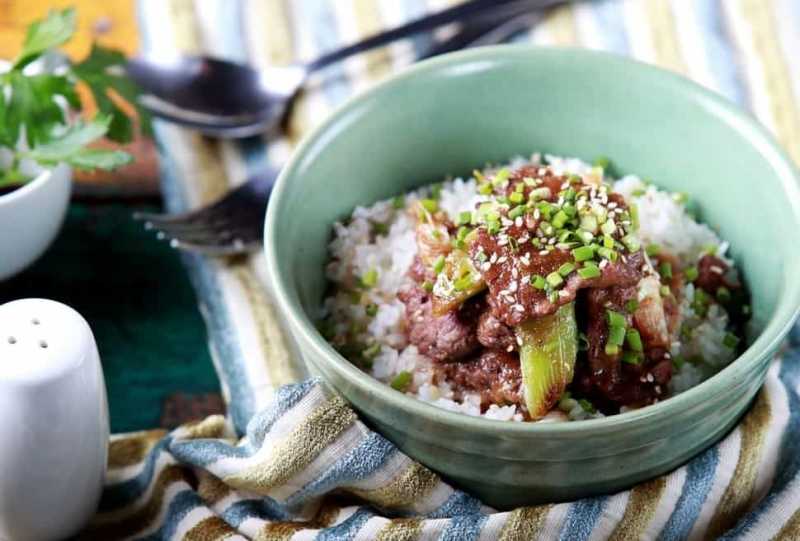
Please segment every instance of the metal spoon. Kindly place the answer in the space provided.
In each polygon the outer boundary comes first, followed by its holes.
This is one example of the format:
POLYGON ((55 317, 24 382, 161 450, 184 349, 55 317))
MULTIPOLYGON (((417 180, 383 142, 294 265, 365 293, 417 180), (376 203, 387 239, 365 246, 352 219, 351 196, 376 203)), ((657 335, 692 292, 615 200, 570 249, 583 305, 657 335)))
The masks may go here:
POLYGON ((449 23, 466 21, 482 16, 505 17, 562 3, 565 0, 473 0, 411 22, 326 54, 312 61, 258 71, 244 65, 207 57, 183 57, 170 61, 140 57, 130 59, 126 67, 128 75, 147 92, 140 99, 141 103, 155 115, 196 129, 207 135, 225 138, 245 137, 261 133, 268 133, 278 128, 302 86, 312 73, 351 56, 449 23))

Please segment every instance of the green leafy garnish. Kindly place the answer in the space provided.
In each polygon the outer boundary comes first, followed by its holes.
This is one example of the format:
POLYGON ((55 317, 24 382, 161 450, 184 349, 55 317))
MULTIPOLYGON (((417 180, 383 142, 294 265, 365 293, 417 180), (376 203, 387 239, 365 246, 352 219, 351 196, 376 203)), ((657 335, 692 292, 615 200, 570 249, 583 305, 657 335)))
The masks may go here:
POLYGON ((143 133, 150 133, 149 116, 136 105, 138 90, 134 83, 123 74, 124 57, 121 53, 95 45, 87 58, 74 66, 61 68, 51 73, 29 73, 25 68, 69 40, 76 30, 76 14, 74 8, 51 10, 44 19, 36 21, 29 26, 21 51, 9 70, 0 75, 0 146, 10 151, 11 162, 0 174, 0 187, 23 183, 28 180, 20 171, 20 160, 30 159, 48 168, 62 162, 80 170, 112 169, 131 162, 131 156, 121 151, 85 147, 104 137, 119 142, 129 142, 133 136, 133 122, 116 102, 122 100, 129 102, 137 111, 143 133), (83 81, 93 95, 99 111, 95 118, 89 121, 75 120, 82 106, 74 86, 83 81))

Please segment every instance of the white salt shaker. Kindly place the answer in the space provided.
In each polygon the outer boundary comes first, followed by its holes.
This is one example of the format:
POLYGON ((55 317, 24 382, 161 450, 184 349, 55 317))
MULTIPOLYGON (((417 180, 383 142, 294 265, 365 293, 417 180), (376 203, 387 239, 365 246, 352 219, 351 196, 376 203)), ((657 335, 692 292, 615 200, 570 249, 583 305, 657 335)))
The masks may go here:
POLYGON ((99 502, 106 465, 109 428, 106 391, 98 353, 92 333, 86 321, 73 309, 57 302, 39 299, 27 299, 0 305, 0 541, 29 541, 64 539, 78 532, 93 515, 99 502))

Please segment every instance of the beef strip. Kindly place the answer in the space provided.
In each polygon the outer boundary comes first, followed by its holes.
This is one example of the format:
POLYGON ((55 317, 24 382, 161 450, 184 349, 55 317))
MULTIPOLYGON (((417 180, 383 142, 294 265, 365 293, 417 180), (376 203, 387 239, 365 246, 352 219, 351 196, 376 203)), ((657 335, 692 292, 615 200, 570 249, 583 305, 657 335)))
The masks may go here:
POLYGON ((480 392, 482 408, 487 408, 490 404, 505 405, 523 405, 523 399, 521 387, 522 378, 519 359, 517 355, 495 350, 486 350, 477 358, 466 362, 444 363, 436 366, 439 375, 448 381, 454 389, 459 400, 465 392, 480 392))
POLYGON ((536 275, 545 276, 557 270, 562 264, 574 261, 570 251, 558 249, 542 254, 528 242, 515 248, 510 244, 501 245, 500 237, 490 235, 484 228, 477 230, 476 240, 470 248, 473 259, 480 250, 491 259, 496 254, 495 264, 481 268, 483 277, 487 284, 495 317, 507 325, 513 327, 532 317, 540 317, 554 313, 559 307, 574 300, 578 290, 585 288, 603 288, 634 285, 642 278, 642 268, 645 263, 643 253, 638 251, 605 265, 601 270, 601 277, 586 279, 573 272, 567 279, 554 303, 549 300, 545 291, 537 289, 530 283, 530 277, 536 275))
POLYGON ((662 338, 653 339, 640 330, 645 348, 644 358, 640 364, 630 364, 621 361, 621 353, 612 356, 605 353, 605 345, 608 338, 608 326, 605 312, 610 309, 624 315, 629 326, 640 326, 639 318, 626 313, 624 304, 638 296, 637 287, 612 287, 605 289, 588 289, 582 298, 586 319, 586 330, 589 346, 585 363, 576 363, 576 374, 572 385, 603 409, 613 410, 622 405, 637 406, 651 403, 666 393, 666 385, 671 377, 671 366, 666 347, 661 346, 662 338))
POLYGON ((722 259, 710 254, 706 254, 701 257, 697 264, 698 276, 694 283, 696 287, 699 287, 714 296, 720 287, 724 286, 730 289, 738 288, 739 284, 732 282, 725 277, 728 270, 728 266, 722 259))
POLYGON ((477 328, 477 335, 479 343, 487 348, 501 351, 510 352, 515 351, 517 347, 516 337, 512 328, 508 326, 496 317, 492 312, 491 308, 487 308, 480 316, 477 328))
POLYGON ((421 353, 438 362, 453 361, 465 357, 480 347, 476 330, 478 318, 485 305, 484 299, 480 297, 469 300, 459 309, 438 317, 433 315, 430 295, 416 284, 402 288, 397 297, 405 304, 408 326, 408 336, 410 343, 414 344, 421 353))

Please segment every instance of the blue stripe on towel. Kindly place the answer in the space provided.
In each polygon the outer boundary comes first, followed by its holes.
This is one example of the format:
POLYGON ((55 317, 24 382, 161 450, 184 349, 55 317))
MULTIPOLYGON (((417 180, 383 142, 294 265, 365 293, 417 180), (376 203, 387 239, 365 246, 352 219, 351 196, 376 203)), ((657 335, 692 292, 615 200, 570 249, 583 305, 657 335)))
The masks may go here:
POLYGON ((782 439, 774 481, 767 496, 731 530, 721 538, 731 540, 745 535, 758 521, 763 514, 771 511, 777 499, 796 478, 800 470, 800 410, 800 398, 796 392, 800 378, 800 351, 793 349, 786 352, 782 360, 779 378, 786 388, 789 410, 789 419, 782 439))
POLYGON ((719 458, 718 446, 716 445, 691 461, 687 466, 686 477, 682 491, 673 511, 663 529, 658 539, 662 541, 675 541, 688 538, 711 488, 714 480, 719 458))
POLYGON ((229 506, 220 516, 223 520, 234 528, 238 529, 241 524, 246 520, 252 518, 256 518, 267 521, 291 521, 294 517, 288 513, 285 508, 278 503, 274 499, 267 497, 260 497, 262 498, 239 501, 229 506))
POLYGON ((724 17, 719 0, 695 0, 693 4, 695 8, 696 16, 704 37, 705 50, 708 60, 709 69, 718 83, 720 91, 727 97, 742 106, 747 106, 747 92, 742 80, 739 63, 737 58, 728 32, 725 26, 724 17))
POLYGON ((439 541, 472 541, 477 540, 480 535, 482 529, 488 518, 487 516, 476 514, 464 515, 454 517, 450 522, 446 529, 443 531, 439 541))
POLYGON ((433 519, 457 517, 463 515, 467 515, 480 514, 482 505, 479 500, 461 491, 455 491, 442 506, 433 512, 429 513, 426 517, 433 519))
POLYGON ((338 460, 316 479, 288 498, 286 502, 287 506, 292 507, 304 503, 310 498, 323 494, 335 488, 357 480, 366 478, 382 467, 390 456, 397 451, 394 445, 377 433, 371 433, 358 445, 338 460))
POLYGON ((600 31, 603 41, 605 50, 621 54, 629 54, 629 45, 627 35, 627 30, 622 11, 622 7, 619 2, 605 0, 601 0, 590 3, 590 7, 593 15, 596 21, 596 26, 600 31))
POLYGON ((569 510, 559 537, 560 541, 585 541, 589 537, 607 502, 608 497, 603 496, 599 497, 589 498, 574 503, 569 510))
POLYGON ((105 487, 99 507, 99 512, 107 512, 124 507, 141 496, 147 490, 153 479, 156 463, 161 453, 166 451, 171 440, 171 436, 166 436, 151 449, 145 459, 143 467, 139 474, 132 478, 117 484, 109 485, 105 487))
POLYGON ((193 510, 199 507, 204 507, 204 503, 200 497, 191 489, 187 489, 175 495, 168 507, 165 514, 165 518, 159 530, 148 536, 139 539, 141 541, 162 541, 172 539, 182 519, 193 510))
POLYGON ((354 538, 369 519, 375 516, 375 513, 366 508, 361 508, 340 524, 330 528, 321 531, 317 536, 316 541, 346 541, 354 538))
MULTIPOLYGON (((311 28, 311 34, 316 56, 329 52, 343 45, 339 32, 335 13, 333 9, 333 3, 316 0, 297 0, 297 7, 300 11, 300 19, 307 23, 311 28)), ((352 94, 351 86, 342 64, 338 63, 327 68, 321 73, 324 78, 322 90, 330 104, 334 106, 342 102, 352 94)))

